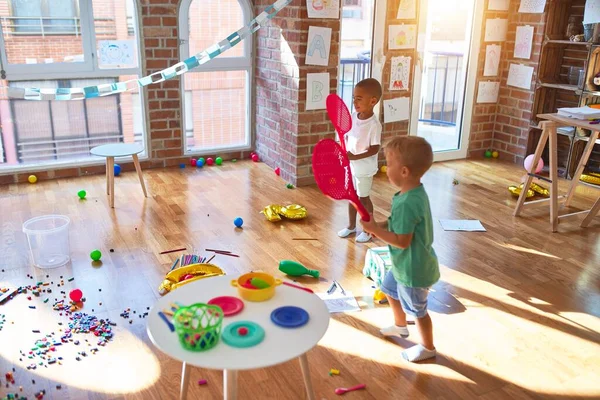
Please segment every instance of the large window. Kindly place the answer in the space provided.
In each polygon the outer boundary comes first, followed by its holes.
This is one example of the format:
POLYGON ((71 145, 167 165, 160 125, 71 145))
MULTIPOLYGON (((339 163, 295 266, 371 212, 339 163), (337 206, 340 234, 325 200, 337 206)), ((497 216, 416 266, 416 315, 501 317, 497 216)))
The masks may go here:
MULTIPOLYGON (((2 64, 6 77, 0 84, 12 88, 74 88, 128 81, 140 77, 137 7, 133 0, 0 0, 0 21, 3 29, 0 38, 2 64)), ((88 153, 91 148, 100 144, 124 142, 145 142, 143 99, 140 92, 126 92, 121 94, 78 101, 35 101, 0 98, 0 170, 60 163, 78 163, 96 160, 88 153)))
MULTIPOLYGON (((185 90, 182 97, 184 109, 185 152, 197 154, 206 153, 216 150, 242 149, 250 147, 250 83, 252 63, 251 40, 245 40, 217 58, 182 77, 185 90)), ((183 59, 191 56, 220 41, 249 22, 252 17, 251 6, 248 0, 183 0, 180 15, 182 47, 181 51, 183 59)))

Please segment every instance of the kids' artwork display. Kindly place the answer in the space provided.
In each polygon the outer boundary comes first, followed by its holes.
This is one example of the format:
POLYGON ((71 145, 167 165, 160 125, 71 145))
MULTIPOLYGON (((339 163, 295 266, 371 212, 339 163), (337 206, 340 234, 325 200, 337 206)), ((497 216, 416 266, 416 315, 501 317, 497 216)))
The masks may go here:
POLYGON ((501 42, 506 41, 508 23, 508 19, 501 19, 498 18, 494 19, 486 19, 485 35, 484 42, 501 42))
POLYGON ((332 29, 330 28, 310 26, 309 25, 306 61, 306 65, 312 65, 327 66, 329 63, 332 29))
POLYGON ((486 45, 486 54, 484 68, 484 76, 496 76, 498 75, 501 50, 501 46, 493 44, 491 45, 486 45))
POLYGON ((516 29, 516 33, 514 54, 514 58, 530 59, 531 55, 532 45, 533 40, 534 30, 533 26, 518 26, 516 29))
POLYGON ((340 5, 339 0, 306 0, 307 4, 308 17, 311 18, 338 19, 339 15, 340 5))
POLYGON ((408 90, 409 88, 410 71, 411 61, 411 57, 407 56, 398 56, 391 58, 390 73, 390 90, 408 90))
POLYGON ((330 91, 330 73, 309 73, 307 76, 307 85, 306 110, 311 110, 326 109, 326 98, 330 91))
POLYGON ((405 49, 410 49, 415 48, 417 34, 416 25, 389 25, 389 42, 388 46, 390 50, 405 49))
POLYGON ((399 19, 416 19, 416 0, 400 0, 396 18, 399 19))

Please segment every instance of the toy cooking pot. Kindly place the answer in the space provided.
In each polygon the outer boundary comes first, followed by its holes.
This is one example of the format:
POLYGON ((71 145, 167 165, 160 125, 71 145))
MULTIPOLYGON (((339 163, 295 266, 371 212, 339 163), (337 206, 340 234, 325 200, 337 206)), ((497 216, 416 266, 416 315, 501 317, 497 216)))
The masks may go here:
POLYGON ((275 288, 283 283, 280 279, 276 279, 269 274, 257 272, 253 272, 242 275, 238 278, 231 281, 231 285, 237 288, 240 296, 247 301, 258 302, 266 301, 272 298, 275 294, 275 288), (270 286, 260 289, 251 289, 243 286, 253 278, 257 278, 267 283, 270 286))

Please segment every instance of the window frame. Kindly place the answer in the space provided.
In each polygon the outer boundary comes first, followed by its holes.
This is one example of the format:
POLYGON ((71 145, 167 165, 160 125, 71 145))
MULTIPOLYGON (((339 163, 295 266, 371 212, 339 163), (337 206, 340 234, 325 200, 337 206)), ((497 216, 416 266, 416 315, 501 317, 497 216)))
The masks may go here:
MULTIPOLYGON (((138 66, 134 68, 99 68, 98 63, 98 53, 94 23, 93 6, 90 0, 76 0, 79 5, 79 13, 84 62, 59 62, 48 64, 9 64, 2 26, 0 26, 0 61, 2 65, 2 71, 6 74, 5 80, 15 81, 22 80, 39 80, 56 79, 99 78, 117 77, 121 75, 142 75, 141 33, 139 18, 140 13, 139 0, 134 0, 134 27, 137 41, 136 45, 138 66)), ((62 35, 51 35, 59 39, 62 35)), ((22 33, 18 36, 27 36, 22 33)), ((30 36, 38 36, 37 33, 30 36)))
MULTIPOLYGON (((192 73, 226 71, 246 71, 246 117, 245 128, 246 138, 244 144, 235 146, 211 147, 187 149, 187 134, 185 92, 185 75, 181 75, 181 88, 180 95, 182 115, 182 148, 184 156, 201 156, 213 154, 217 152, 222 153, 251 150, 254 137, 252 126, 253 120, 252 109, 253 111, 252 90, 254 79, 254 64, 253 37, 244 39, 240 45, 244 47, 244 55, 235 57, 218 57, 194 69, 192 73)), ((179 37, 180 59, 184 60, 192 56, 189 51, 189 13, 192 2, 202 0, 181 0, 179 14, 179 37)), ((253 7, 249 0, 237 0, 242 12, 244 24, 248 24, 254 17, 253 7)))
MULTIPOLYGON (((100 69, 95 63, 97 50, 95 45, 96 37, 94 29, 90 29, 94 23, 93 6, 89 0, 74 0, 79 2, 79 7, 81 22, 82 38, 85 32, 89 40, 83 40, 84 54, 94 54, 93 59, 85 63, 63 63, 30 65, 24 64, 7 64, 4 38, 0 30, 0 59, 2 70, 7 74, 2 80, 9 81, 54 80, 67 80, 105 78, 116 78, 127 75, 144 76, 143 57, 142 59, 143 45, 141 18, 141 7, 140 0, 133 0, 133 24, 136 41, 138 65, 136 68, 130 68, 100 69), (86 64, 87 69, 79 68, 66 68, 72 64, 86 64), (22 70, 17 72, 6 69, 6 65, 18 68, 22 70), (22 68, 24 67, 44 67, 42 72, 36 68, 22 68)), ((57 161, 51 163, 29 164, 17 164, 9 167, 0 162, 0 173, 10 173, 25 170, 29 172, 35 172, 53 170, 71 167, 83 168, 105 164, 104 160, 90 158, 88 159, 57 161)), ((138 90, 142 119, 142 129, 144 152, 138 155, 140 160, 147 160, 151 154, 148 150, 149 138, 149 124, 147 98, 147 87, 143 87, 138 90)), ((132 160, 131 156, 121 158, 127 162, 132 160)), ((3 154, 6 159, 6 153, 3 145, 3 154)))
MULTIPOLYGON (((49 12, 49 2, 52 0, 40 0, 40 8, 42 12, 41 18, 47 18, 52 19, 53 17, 47 15, 49 12)), ((15 15, 15 11, 17 7, 15 7, 15 0, 8 0, 8 4, 12 19, 24 19, 28 17, 19 16, 15 15)), ((12 33, 13 35, 34 36, 40 35, 44 35, 43 27, 39 32, 28 32, 26 31, 20 32, 16 30, 18 28, 12 28, 15 29, 12 33)), ((79 5, 78 0, 69 0, 74 8, 75 16, 70 18, 80 18, 79 5)), ((53 36, 68 35, 71 34, 66 32, 62 33, 54 33, 50 30, 46 35, 53 36)), ((70 19, 65 17, 56 17, 56 19, 70 19)), ((73 30, 77 31, 76 29, 73 30)))

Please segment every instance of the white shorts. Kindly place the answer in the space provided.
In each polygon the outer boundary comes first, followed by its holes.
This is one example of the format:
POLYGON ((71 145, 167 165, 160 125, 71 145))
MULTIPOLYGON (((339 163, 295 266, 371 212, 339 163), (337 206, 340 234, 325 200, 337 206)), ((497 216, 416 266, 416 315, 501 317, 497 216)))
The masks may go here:
POLYGON ((353 176, 353 181, 358 197, 362 198, 369 197, 372 186, 373 180, 373 176, 365 176, 359 177, 353 176))

